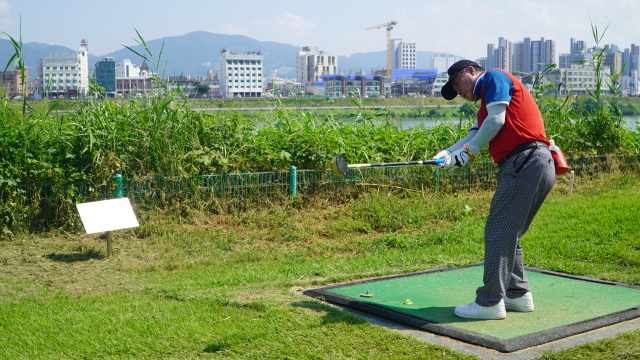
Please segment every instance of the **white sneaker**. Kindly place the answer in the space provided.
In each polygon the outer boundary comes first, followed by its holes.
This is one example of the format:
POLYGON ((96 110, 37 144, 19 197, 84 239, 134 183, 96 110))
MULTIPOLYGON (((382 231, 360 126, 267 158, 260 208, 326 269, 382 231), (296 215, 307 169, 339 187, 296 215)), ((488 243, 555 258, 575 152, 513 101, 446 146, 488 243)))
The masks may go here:
POLYGON ((510 299, 505 295, 503 298, 506 309, 513 310, 520 312, 530 312, 534 310, 534 306, 531 292, 527 292, 526 294, 521 297, 514 299, 510 299))
POLYGON ((455 308, 455 315, 462 318, 479 319, 491 320, 506 319, 506 311, 503 299, 497 305, 489 307, 485 307, 478 305, 475 301, 467 305, 460 305, 455 308))

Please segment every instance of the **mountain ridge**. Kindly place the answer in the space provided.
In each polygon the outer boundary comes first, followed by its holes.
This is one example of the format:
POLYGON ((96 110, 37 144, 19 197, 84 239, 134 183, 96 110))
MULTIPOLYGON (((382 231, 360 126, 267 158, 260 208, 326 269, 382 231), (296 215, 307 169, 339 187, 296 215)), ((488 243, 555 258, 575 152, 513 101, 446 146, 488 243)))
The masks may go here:
MULTIPOLYGON (((157 69, 159 74, 166 76, 170 75, 189 74, 193 76, 206 74, 207 69, 217 70, 218 52, 224 47, 229 50, 236 51, 252 51, 261 50, 265 57, 264 70, 266 76, 276 75, 283 78, 295 78, 295 56, 297 51, 301 51, 303 47, 271 41, 260 41, 244 35, 230 35, 220 34, 204 31, 196 31, 182 35, 150 40, 146 42, 154 56, 158 56, 164 42, 164 49, 157 69)), ((338 55, 339 72, 347 73, 350 69, 354 72, 362 69, 368 73, 373 69, 383 68, 386 64, 386 50, 377 52, 357 53, 348 56, 338 55)), ((59 45, 52 45, 36 42, 23 43, 23 55, 26 65, 32 70, 29 74, 30 81, 35 79, 37 64, 41 57, 47 57, 54 54, 73 54, 76 50, 59 45)), ((127 58, 136 63, 141 63, 143 59, 125 48, 98 56, 89 53, 89 67, 93 68, 96 62, 105 57, 113 57, 117 63, 127 58)), ((0 39, 0 65, 6 65, 14 52, 10 40, 0 39)), ((417 68, 428 68, 431 54, 447 54, 440 52, 417 51, 417 68)), ((141 45, 130 47, 141 54, 148 56, 141 45)))

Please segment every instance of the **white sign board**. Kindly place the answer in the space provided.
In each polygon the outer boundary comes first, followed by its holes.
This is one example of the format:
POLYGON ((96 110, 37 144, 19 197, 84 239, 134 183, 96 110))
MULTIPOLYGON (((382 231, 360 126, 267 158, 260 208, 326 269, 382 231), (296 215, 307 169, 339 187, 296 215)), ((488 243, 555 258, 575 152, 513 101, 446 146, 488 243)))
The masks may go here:
POLYGON ((84 226, 88 234, 110 231, 135 227, 139 226, 137 219, 134 213, 128 198, 121 198, 119 199, 107 200, 81 204, 77 204, 77 208, 84 226))

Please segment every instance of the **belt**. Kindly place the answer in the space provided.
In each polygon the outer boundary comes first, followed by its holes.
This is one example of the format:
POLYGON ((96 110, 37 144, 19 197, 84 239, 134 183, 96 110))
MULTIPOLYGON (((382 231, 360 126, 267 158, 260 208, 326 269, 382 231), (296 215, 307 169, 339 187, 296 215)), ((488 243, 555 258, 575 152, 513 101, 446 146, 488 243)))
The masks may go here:
POLYGON ((533 142, 528 142, 520 145, 518 146, 500 160, 497 164, 500 168, 511 158, 521 152, 530 149, 536 149, 539 147, 547 147, 546 143, 545 143, 541 141, 531 141, 533 142))

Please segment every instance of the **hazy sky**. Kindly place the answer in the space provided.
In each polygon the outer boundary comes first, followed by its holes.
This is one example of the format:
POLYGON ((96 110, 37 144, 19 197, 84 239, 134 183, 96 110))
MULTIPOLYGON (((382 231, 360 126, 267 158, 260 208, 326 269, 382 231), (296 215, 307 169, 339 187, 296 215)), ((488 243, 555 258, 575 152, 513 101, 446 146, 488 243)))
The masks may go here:
POLYGON ((83 38, 89 40, 89 51, 98 56, 121 48, 121 44, 135 44, 131 39, 135 26, 147 40, 180 35, 199 30, 228 34, 242 34, 256 39, 280 42, 299 46, 317 45, 326 52, 338 55, 350 55, 357 52, 386 50, 386 30, 366 30, 364 28, 393 20, 398 21, 391 37, 417 43, 417 50, 453 53, 473 59, 486 55, 486 43, 496 43, 501 36, 513 41, 521 41, 524 37, 552 39, 556 41, 558 54, 568 52, 570 36, 593 43, 590 21, 595 21, 601 30, 610 25, 603 41, 616 44, 621 48, 630 47, 631 43, 640 44, 640 0, 498 0, 351 1, 283 1, 279 0, 259 1, 163 0, 149 1, 11 0, 0 0, 0 29, 17 38, 22 15, 22 41, 64 45, 75 49, 83 38))

